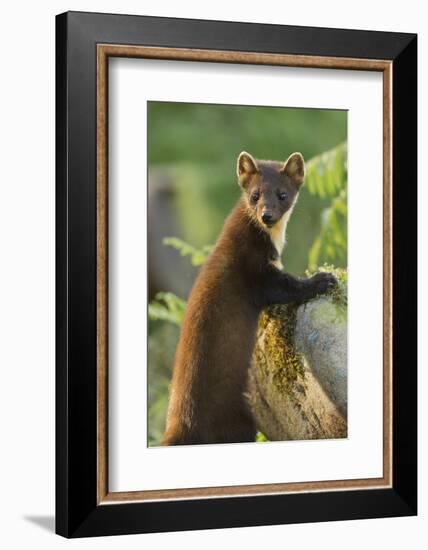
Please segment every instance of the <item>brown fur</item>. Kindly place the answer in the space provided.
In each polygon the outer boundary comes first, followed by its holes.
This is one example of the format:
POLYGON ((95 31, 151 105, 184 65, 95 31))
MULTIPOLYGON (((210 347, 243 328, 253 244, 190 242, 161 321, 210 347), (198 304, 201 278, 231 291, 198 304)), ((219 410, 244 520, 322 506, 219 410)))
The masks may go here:
POLYGON ((309 298, 327 290, 335 281, 329 274, 320 274, 310 279, 296 279, 280 271, 272 265, 280 253, 272 241, 270 231, 292 206, 303 178, 303 158, 293 156, 284 164, 268 161, 256 161, 245 152, 238 158, 238 179, 244 193, 226 221, 222 232, 213 250, 198 276, 189 297, 176 354, 166 429, 162 445, 255 441, 256 427, 245 397, 248 369, 253 351, 258 320, 261 310, 272 303, 287 303, 309 298), (262 223, 262 215, 267 209, 272 213, 273 226, 262 223), (258 200, 251 197, 257 190, 258 200))

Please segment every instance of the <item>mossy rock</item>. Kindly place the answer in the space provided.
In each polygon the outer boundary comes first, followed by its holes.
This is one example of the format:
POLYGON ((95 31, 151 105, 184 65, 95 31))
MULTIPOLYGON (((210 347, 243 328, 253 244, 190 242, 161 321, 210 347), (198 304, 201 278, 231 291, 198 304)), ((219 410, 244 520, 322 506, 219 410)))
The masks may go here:
POLYGON ((346 272, 334 270, 340 285, 330 295, 319 297, 304 304, 275 305, 264 311, 260 317, 256 344, 249 376, 249 399, 256 418, 258 428, 270 440, 342 438, 347 436, 347 293, 346 272))

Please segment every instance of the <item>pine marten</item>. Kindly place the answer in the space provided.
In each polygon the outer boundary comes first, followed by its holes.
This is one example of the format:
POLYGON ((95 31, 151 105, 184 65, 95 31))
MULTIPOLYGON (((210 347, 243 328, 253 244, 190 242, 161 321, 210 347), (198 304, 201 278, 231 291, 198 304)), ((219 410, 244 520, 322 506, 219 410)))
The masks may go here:
POLYGON ((304 159, 300 153, 294 153, 284 162, 256 160, 248 152, 241 152, 237 162, 237 174, 242 196, 226 220, 220 237, 195 281, 187 304, 176 354, 165 433, 162 444, 167 445, 248 442, 255 440, 256 426, 245 396, 248 372, 254 347, 259 314, 269 305, 305 301, 325 292, 336 284, 336 279, 329 273, 319 273, 307 279, 296 278, 281 271, 281 255, 285 242, 286 227, 304 179, 304 159))

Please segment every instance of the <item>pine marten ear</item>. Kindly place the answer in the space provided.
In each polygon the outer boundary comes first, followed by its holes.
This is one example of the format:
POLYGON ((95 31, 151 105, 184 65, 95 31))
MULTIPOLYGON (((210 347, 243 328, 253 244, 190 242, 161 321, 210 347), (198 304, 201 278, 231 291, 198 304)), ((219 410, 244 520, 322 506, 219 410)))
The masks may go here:
POLYGON ((249 180, 251 176, 258 172, 258 167, 256 162, 254 158, 247 152, 244 151, 240 153, 237 162, 237 172, 239 184, 243 187, 245 187, 249 180))
POLYGON ((297 187, 301 186, 304 180, 305 173, 305 169, 303 156, 298 152, 294 152, 296 153, 291 154, 284 164, 281 172, 288 176, 297 187))

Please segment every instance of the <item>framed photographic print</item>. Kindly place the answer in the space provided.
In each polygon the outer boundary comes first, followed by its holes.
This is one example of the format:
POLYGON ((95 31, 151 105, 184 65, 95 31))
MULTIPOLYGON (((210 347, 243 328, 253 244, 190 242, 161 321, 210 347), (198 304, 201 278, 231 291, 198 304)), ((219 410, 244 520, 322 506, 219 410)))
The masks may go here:
POLYGON ((414 515, 417 509, 416 432, 416 85, 417 37, 407 34, 70 12, 56 16, 57 225, 56 528, 59 535, 74 537, 414 515))

